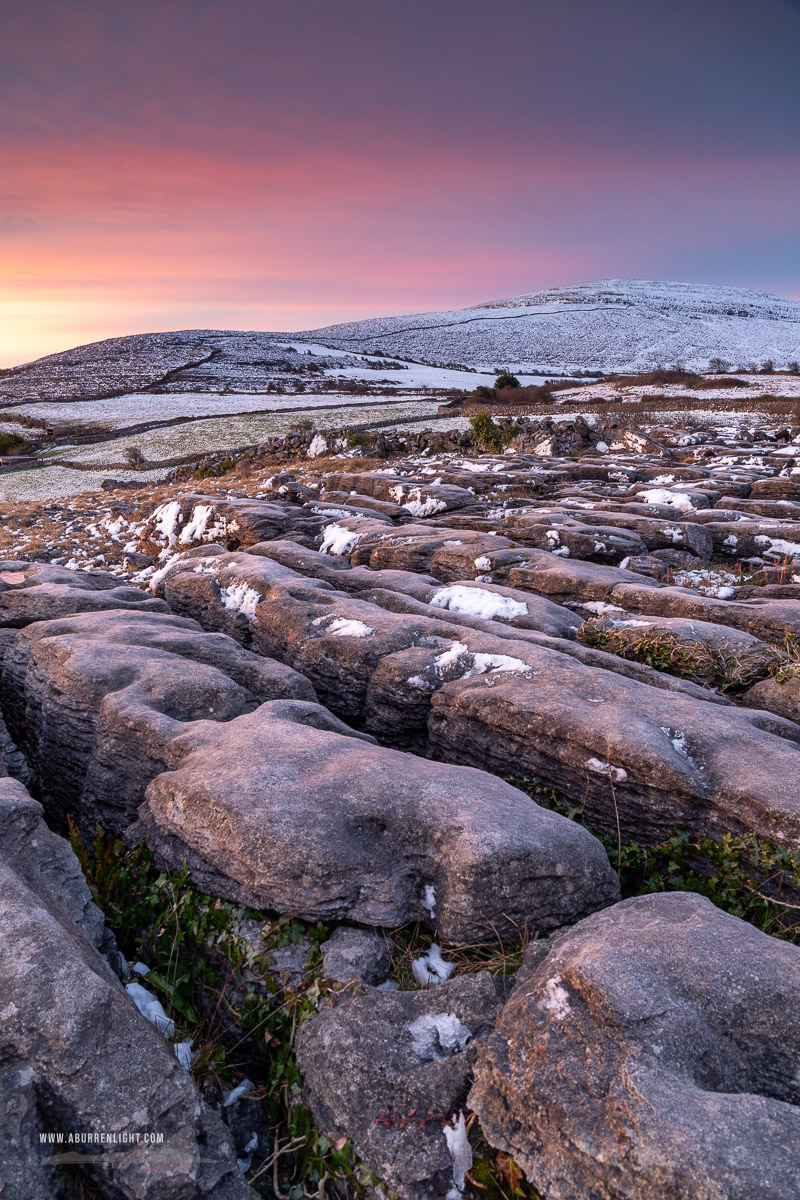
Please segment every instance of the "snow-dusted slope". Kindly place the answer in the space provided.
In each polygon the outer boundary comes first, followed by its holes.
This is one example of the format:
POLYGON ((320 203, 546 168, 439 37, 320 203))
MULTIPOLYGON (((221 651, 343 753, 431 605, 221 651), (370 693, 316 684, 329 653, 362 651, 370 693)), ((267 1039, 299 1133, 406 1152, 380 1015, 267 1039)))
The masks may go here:
POLYGON ((455 311, 373 319, 296 334, 195 330, 129 336, 83 346, 0 373, 0 410, 38 402, 82 402, 149 392, 153 410, 159 396, 230 396, 233 412, 239 395, 326 395, 339 391, 369 395, 403 393, 422 388, 469 388, 492 381, 494 368, 512 368, 525 383, 578 370, 639 371, 679 362, 702 370, 716 356, 738 368, 772 359, 778 368, 800 357, 800 302, 742 289, 697 285, 614 280, 582 286, 559 288, 455 311))
POLYGON ((688 367, 704 368, 713 357, 721 357, 736 366, 773 359, 777 367, 800 357, 800 302, 740 288, 634 280, 607 280, 596 283, 555 289, 481 304, 462 310, 366 320, 312 331, 316 341, 344 349, 371 349, 436 363, 458 362, 478 367, 541 368, 548 372, 594 369, 609 371, 639 371, 680 361, 688 367))

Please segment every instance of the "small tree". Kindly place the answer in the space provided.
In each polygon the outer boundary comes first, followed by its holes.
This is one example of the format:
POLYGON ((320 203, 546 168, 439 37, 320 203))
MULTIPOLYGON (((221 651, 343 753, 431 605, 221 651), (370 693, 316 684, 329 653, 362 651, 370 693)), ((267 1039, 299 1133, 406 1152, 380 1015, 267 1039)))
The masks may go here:
POLYGON ((730 363, 720 357, 712 357, 708 363, 708 371, 713 374, 720 374, 728 372, 730 368, 730 363))
POLYGON ((766 359, 762 364, 760 369, 760 373, 767 374, 772 374, 774 371, 774 362, 770 359, 766 359))
POLYGON ((125 455, 126 461, 129 466, 133 468, 140 468, 144 466, 146 461, 141 449, 137 446, 131 446, 126 450, 125 455))
POLYGON ((496 377, 495 384, 496 389, 511 388, 520 388, 520 381, 516 376, 507 372, 503 372, 496 377))
POLYGON ((790 374, 795 375, 800 375, 800 362, 794 360, 787 363, 787 370, 790 374))

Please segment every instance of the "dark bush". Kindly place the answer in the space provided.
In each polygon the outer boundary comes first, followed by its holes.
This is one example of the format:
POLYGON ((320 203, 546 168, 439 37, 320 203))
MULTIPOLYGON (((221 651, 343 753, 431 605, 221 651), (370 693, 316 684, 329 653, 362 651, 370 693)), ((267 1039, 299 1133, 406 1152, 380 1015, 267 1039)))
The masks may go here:
POLYGON ((25 454, 30 448, 30 443, 17 434, 6 432, 0 433, 0 455, 12 456, 25 454))
POLYGON ((520 381, 516 376, 507 372, 503 372, 496 377, 495 384, 495 389, 515 388, 520 388, 520 381))

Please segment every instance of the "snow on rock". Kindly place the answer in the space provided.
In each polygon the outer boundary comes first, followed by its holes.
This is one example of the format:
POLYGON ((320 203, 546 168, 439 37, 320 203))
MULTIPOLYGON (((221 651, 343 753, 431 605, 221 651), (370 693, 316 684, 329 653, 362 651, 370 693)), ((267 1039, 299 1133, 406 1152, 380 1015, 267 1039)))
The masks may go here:
POLYGON ((627 780, 627 772, 622 768, 615 767, 594 757, 587 759, 585 766, 588 770, 594 773, 603 775, 609 778, 614 782, 620 783, 627 780))
MULTIPOLYGON (((327 634, 332 634, 337 636, 364 637, 372 635, 375 631, 360 620, 341 618, 335 618, 326 627, 324 631, 327 634)), ((316 619, 312 624, 316 625, 321 624, 329 618, 325 617, 316 619)))
POLYGON ((212 506, 200 504, 195 506, 189 520, 183 528, 178 539, 181 544, 189 544, 195 541, 212 541, 225 536, 227 523, 224 517, 217 517, 212 506), (209 523, 215 518, 213 524, 209 529, 209 523))
POLYGON ((410 492, 408 499, 401 505, 415 517, 423 518, 445 510, 447 506, 445 502, 432 496, 423 499, 422 489, 417 488, 410 492))
POLYGON ((767 535, 758 535, 753 539, 759 546, 764 547, 764 557, 777 557, 800 558, 800 542, 794 542, 780 538, 774 538, 767 535))
POLYGON ((558 1021, 563 1021, 570 1013, 569 995, 560 976, 556 975, 545 982, 543 998, 539 1000, 538 1004, 540 1008, 549 1013, 558 1021))
POLYGON ((227 610, 241 612, 252 624, 256 619, 256 607, 262 598, 260 594, 249 586, 246 582, 242 581, 220 589, 220 597, 227 610))
POLYGON ((137 982, 131 982, 126 985, 126 991, 141 1014, 162 1033, 167 1037, 173 1037, 175 1030, 175 1024, 167 1015, 161 1003, 156 996, 137 982))
POLYGON ((408 1025, 413 1052, 420 1058, 428 1062, 444 1059, 462 1051, 472 1035, 470 1029, 453 1013, 442 1012, 437 1014, 425 1013, 408 1025))
POLYGON ((486 590, 460 585, 454 585, 438 591, 430 601, 431 606, 447 609, 454 612, 486 619, 496 618, 509 620, 519 616, 527 615, 528 609, 525 603, 486 590))
POLYGON ((321 553, 336 556, 343 556, 351 552, 360 539, 361 535, 335 523, 326 527, 323 533, 323 538, 319 549, 321 553))
POLYGON ((446 1200, 454 1200, 463 1194, 466 1180, 466 1175, 473 1165, 473 1156, 467 1134, 464 1113, 462 1110, 452 1125, 446 1125, 443 1130, 447 1146, 453 1165, 453 1186, 447 1193, 446 1200))
MULTIPOLYGON (((434 669, 439 675, 443 675, 453 667, 464 668, 458 670, 457 678, 465 679, 493 671, 509 672, 530 675, 536 674, 535 670, 523 661, 509 655, 470 652, 466 644, 454 641, 449 648, 434 657, 434 669)), ((413 684, 417 678, 408 681, 413 684)))
POLYGON ((153 515, 154 523, 154 538, 169 546, 175 545, 177 533, 181 518, 181 504, 177 501, 172 501, 161 505, 156 509, 153 515))
POLYGON ((454 963, 446 962, 442 957, 440 947, 434 942, 426 954, 412 961, 412 972, 415 979, 421 986, 427 987, 444 982, 449 978, 455 967, 454 963))
POLYGON ((307 453, 307 457, 312 459, 326 454, 328 450, 328 445, 326 440, 321 434, 317 433, 313 438, 309 446, 307 453))
POLYGON ((684 493, 674 492, 660 488, 653 488, 638 493, 638 499, 648 504, 661 504, 670 506, 687 513, 697 511, 690 497, 684 493))

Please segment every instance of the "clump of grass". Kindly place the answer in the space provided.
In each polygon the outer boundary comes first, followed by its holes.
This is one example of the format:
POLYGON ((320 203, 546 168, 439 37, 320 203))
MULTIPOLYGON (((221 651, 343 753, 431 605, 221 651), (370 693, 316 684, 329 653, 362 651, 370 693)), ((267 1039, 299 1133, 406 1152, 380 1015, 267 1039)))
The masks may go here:
POLYGON ((673 634, 655 629, 633 633, 627 630, 603 628, 601 621, 593 619, 582 624, 575 636, 581 643, 651 667, 662 672, 715 688, 723 693, 742 691, 770 675, 783 680, 782 672, 789 672, 787 678, 793 678, 800 668, 800 654, 795 644, 793 660, 785 648, 759 646, 743 651, 736 651, 729 647, 716 647, 703 642, 683 642, 673 634))
POLYGON ((770 666, 769 673, 778 684, 786 684, 800 677, 800 636, 790 632, 787 628, 782 648, 782 661, 776 662, 770 666))
MULTIPOLYGON (((302 1082, 293 1050, 297 1028, 344 986, 327 978, 321 970, 321 945, 330 932, 325 923, 311 924, 283 915, 262 913, 203 894, 192 881, 186 867, 175 875, 158 871, 151 853, 143 844, 131 848, 98 830, 93 846, 87 847, 73 823, 69 837, 94 895, 127 958, 146 962, 152 968, 143 981, 157 992, 169 1016, 175 1021, 178 1038, 192 1037, 199 1052, 191 1069, 202 1091, 210 1095, 231 1087, 245 1075, 256 1084, 248 1099, 264 1106, 274 1147, 269 1159, 254 1164, 248 1181, 285 1200, 303 1200, 327 1194, 345 1198, 374 1195, 380 1183, 362 1163, 349 1139, 332 1140, 320 1133, 302 1099, 302 1082), (305 970, 294 982, 277 981, 268 971, 271 951, 290 945, 308 945, 305 970), (263 926, 258 947, 240 934, 243 922, 254 919, 263 926)), ((540 1200, 512 1159, 487 1145, 472 1113, 470 1134, 475 1156, 471 1179, 487 1200, 540 1200)), ((456 964, 455 974, 484 970, 511 977, 520 966, 528 934, 522 930, 518 947, 509 950, 497 939, 496 946, 442 947, 445 957, 456 964)), ((415 987, 410 962, 429 948, 433 935, 418 923, 387 934, 397 951, 392 976, 405 987, 415 987)))

